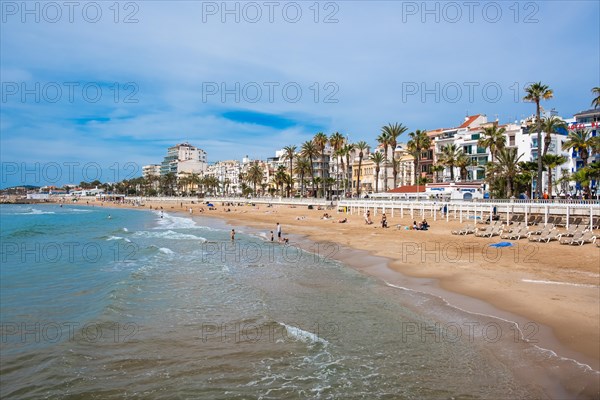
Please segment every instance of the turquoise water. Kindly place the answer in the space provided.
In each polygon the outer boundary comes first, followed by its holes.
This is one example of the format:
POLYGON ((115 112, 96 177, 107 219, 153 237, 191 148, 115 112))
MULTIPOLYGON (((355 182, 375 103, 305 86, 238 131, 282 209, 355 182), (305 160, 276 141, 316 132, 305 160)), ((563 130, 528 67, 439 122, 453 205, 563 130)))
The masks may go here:
POLYGON ((598 378, 595 372, 517 339, 509 323, 471 315, 448 306, 440 299, 390 285, 363 274, 327 256, 332 250, 324 247, 315 255, 316 244, 297 243, 287 246, 269 243, 265 233, 238 226, 235 243, 230 240, 230 226, 212 219, 147 211, 52 205, 0 205, 2 234, 0 295, 1 335, 0 398, 135 398, 270 399, 307 398, 340 399, 438 399, 593 398, 588 385, 598 378))

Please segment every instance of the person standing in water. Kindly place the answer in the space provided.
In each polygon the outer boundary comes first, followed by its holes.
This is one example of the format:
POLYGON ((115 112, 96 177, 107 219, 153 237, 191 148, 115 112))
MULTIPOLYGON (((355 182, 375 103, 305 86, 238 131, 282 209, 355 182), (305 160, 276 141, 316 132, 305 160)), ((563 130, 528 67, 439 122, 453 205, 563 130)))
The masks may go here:
POLYGON ((277 221, 276 230, 279 243, 282 239, 281 225, 277 221))
POLYGON ((233 242, 235 239, 235 231, 233 228, 231 231, 231 241, 233 242))

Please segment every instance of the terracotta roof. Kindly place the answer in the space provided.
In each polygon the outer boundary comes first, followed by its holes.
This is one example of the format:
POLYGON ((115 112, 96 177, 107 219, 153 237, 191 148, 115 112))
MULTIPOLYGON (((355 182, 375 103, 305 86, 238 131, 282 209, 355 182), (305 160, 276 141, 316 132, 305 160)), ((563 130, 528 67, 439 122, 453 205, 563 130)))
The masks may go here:
POLYGON ((458 127, 461 128, 465 128, 467 127, 477 119, 481 114, 476 114, 478 115, 468 116, 465 122, 463 122, 463 124, 458 127))
POLYGON ((415 186, 417 185, 408 185, 388 190, 387 194, 388 193, 417 193, 417 189, 418 187, 418 192, 425 192, 426 187, 423 185, 415 186))

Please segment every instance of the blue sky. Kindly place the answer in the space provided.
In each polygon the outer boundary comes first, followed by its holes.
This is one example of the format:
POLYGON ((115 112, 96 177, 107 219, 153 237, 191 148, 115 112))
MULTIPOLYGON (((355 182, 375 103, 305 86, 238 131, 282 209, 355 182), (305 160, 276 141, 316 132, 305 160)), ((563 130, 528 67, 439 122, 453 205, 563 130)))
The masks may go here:
POLYGON ((299 145, 318 132, 341 132, 353 141, 365 140, 373 145, 381 127, 389 122, 401 122, 411 130, 457 126, 466 114, 484 113, 505 123, 532 114, 535 106, 521 101, 525 85, 539 80, 553 88, 556 98, 543 104, 547 110, 554 108, 565 118, 590 107, 592 86, 600 86, 600 3, 596 1, 476 2, 436 2, 356 1, 310 2, 228 2, 224 2, 168 1, 111 2, 78 2, 71 11, 62 3, 29 3, 2 1, 0 33, 0 67, 2 86, 0 130, 2 167, 1 187, 23 184, 64 184, 97 177, 106 182, 140 175, 142 165, 160 162, 168 147, 185 140, 206 150, 210 162, 225 159, 266 158, 285 145, 299 145))

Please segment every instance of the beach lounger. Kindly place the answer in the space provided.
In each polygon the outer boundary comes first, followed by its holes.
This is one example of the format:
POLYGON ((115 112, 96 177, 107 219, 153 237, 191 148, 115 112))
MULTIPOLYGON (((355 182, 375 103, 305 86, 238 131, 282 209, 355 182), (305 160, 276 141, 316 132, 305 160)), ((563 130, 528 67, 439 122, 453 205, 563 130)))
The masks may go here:
POLYGON ((580 239, 574 239, 573 237, 572 241, 568 244, 575 245, 580 245, 580 246, 586 243, 593 243, 596 241, 596 237, 594 232, 590 230, 584 232, 580 239))
POLYGON ((465 235, 470 234, 476 232, 476 227, 472 224, 468 224, 461 228, 462 229, 452 231, 451 233, 454 235, 465 235))
POLYGON ((594 216, 592 225, 593 229, 600 229, 600 217, 595 217, 594 216))
POLYGON ((547 221, 545 222, 548 224, 554 224, 557 217, 553 216, 549 216, 547 221))
POLYGON ((564 237, 570 237, 574 236, 577 232, 581 231, 584 229, 579 229, 579 226, 577 225, 570 225, 566 232, 565 232, 561 235, 564 237))
POLYGON ((564 237, 565 235, 563 234, 563 239, 562 237, 559 241, 560 244, 573 244, 574 241, 578 242, 582 238, 584 234, 584 230, 577 230, 572 237, 564 237))
POLYGON ((523 237, 526 237, 528 234, 528 229, 526 226, 522 226, 514 232, 505 234, 504 233, 501 237, 505 239, 518 240, 523 237))
POLYGON ((483 237, 491 237, 497 235, 501 235, 503 227, 501 224, 493 224, 495 225, 490 225, 488 228, 483 231, 476 233, 476 236, 483 237))
POLYGON ((528 238, 529 241, 543 242, 547 243, 551 241, 552 240, 560 240, 561 236, 561 233, 560 233, 555 229, 546 234, 536 235, 530 235, 528 238))
POLYGON ((549 233, 550 231, 554 229, 554 224, 550 223, 547 224, 547 225, 542 228, 530 231, 530 235, 545 235, 549 233))
POLYGON ((555 226, 564 227, 565 225, 564 221, 563 223, 563 218, 561 216, 557 216, 554 221, 555 226))

